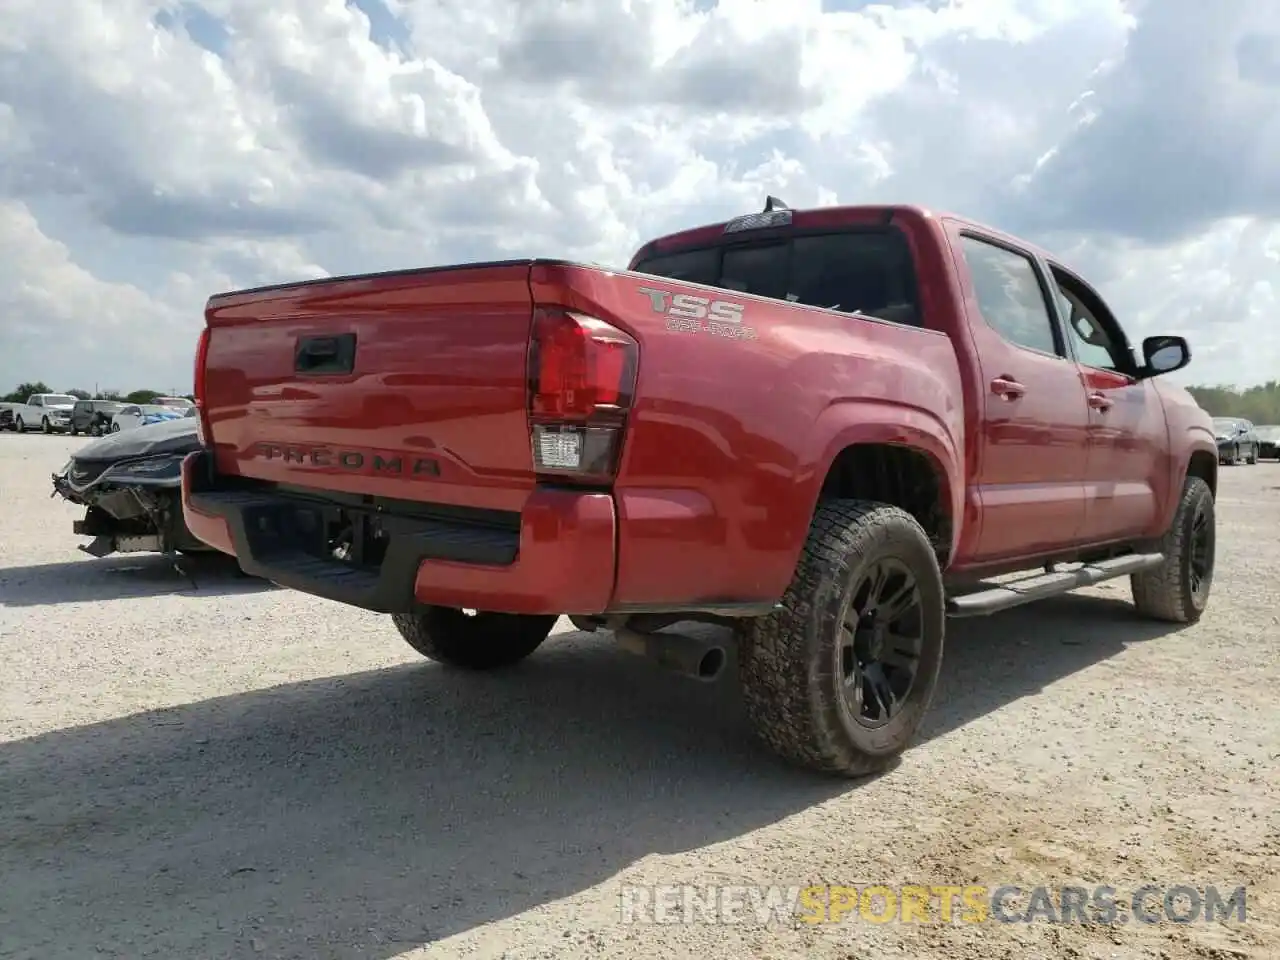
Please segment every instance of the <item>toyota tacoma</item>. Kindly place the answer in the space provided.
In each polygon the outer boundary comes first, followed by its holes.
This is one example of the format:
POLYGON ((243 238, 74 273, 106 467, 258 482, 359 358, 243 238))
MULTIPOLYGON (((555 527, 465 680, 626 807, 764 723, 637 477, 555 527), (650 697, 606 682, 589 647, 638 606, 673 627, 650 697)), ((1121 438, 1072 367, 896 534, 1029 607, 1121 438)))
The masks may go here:
POLYGON ((749 719, 763 741, 793 763, 853 777, 880 769, 909 745, 932 698, 942 662, 946 618, 982 615, 1127 575, 1137 610, 1152 618, 1186 624, 1202 616, 1213 579, 1218 451, 1209 415, 1165 376, 1191 360, 1182 336, 1147 336, 1136 348, 1096 289, 1054 254, 981 223, 906 205, 793 210, 771 197, 762 212, 660 238, 642 246, 625 270, 543 259, 467 264, 279 285, 212 296, 196 352, 195 393, 204 448, 182 464, 187 525, 199 539, 236 557, 245 572, 318 596, 389 615, 405 640, 425 657, 460 668, 499 669, 533 653, 562 614, 686 675, 711 679, 723 670, 731 641, 749 719), (730 624, 729 642, 671 628, 694 620, 730 624))

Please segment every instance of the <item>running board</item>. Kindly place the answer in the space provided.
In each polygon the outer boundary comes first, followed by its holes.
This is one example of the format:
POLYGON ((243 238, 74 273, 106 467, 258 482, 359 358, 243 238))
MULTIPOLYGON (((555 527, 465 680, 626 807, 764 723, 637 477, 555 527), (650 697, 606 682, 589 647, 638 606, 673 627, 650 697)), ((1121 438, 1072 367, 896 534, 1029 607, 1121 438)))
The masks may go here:
POLYGON ((1086 586, 1132 574, 1158 566, 1164 562, 1165 557, 1161 552, 1125 555, 1081 566, 1075 570, 1047 573, 980 591, 948 598, 946 608, 948 617, 958 618, 987 615, 1053 596, 1061 595, 1086 586))

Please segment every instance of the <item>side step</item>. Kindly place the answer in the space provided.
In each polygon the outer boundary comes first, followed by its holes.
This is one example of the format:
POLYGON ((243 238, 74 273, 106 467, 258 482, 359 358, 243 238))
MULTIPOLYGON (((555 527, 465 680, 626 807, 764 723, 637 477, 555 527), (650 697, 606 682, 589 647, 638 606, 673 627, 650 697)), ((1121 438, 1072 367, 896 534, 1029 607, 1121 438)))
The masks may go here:
POLYGON ((1067 593, 1079 588, 1142 571, 1162 564, 1165 558, 1162 552, 1126 555, 1082 566, 1071 571, 1056 571, 1004 584, 984 590, 948 598, 946 610, 949 617, 957 618, 987 615, 1046 598, 1067 593))

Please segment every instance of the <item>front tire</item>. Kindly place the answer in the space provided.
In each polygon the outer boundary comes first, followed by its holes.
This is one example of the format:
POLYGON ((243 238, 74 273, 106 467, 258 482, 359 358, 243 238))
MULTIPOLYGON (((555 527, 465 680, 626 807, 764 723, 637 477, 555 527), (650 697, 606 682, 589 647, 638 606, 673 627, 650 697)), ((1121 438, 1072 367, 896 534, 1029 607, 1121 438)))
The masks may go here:
POLYGON ((478 671, 498 669, 515 664, 532 654, 548 636, 559 617, 553 615, 537 616, 479 612, 469 616, 460 609, 422 605, 410 612, 393 614, 392 619, 405 641, 424 657, 449 666, 478 671))
POLYGON ((1198 622, 1206 608, 1212 584, 1216 554, 1216 522, 1214 496, 1207 483, 1199 477, 1187 477, 1172 524, 1160 544, 1166 560, 1161 566, 1130 576, 1135 608, 1145 616, 1164 621, 1187 624, 1198 622))
POLYGON ((753 621, 740 630, 739 671, 746 712, 759 738, 785 760, 817 771, 849 777, 865 776, 889 766, 909 745, 931 701, 941 665, 945 627, 945 598, 938 560, 926 534, 914 518, 896 506, 875 502, 840 500, 820 504, 812 522, 808 540, 780 611, 753 621))
POLYGON ((24 421, 21 416, 20 416, 15 419, 15 424, 14 429, 21 434, 26 433, 26 426, 24 421))
POLYGON ((41 421, 41 432, 45 434, 49 434, 53 433, 50 422, 47 417, 43 417, 41 421))

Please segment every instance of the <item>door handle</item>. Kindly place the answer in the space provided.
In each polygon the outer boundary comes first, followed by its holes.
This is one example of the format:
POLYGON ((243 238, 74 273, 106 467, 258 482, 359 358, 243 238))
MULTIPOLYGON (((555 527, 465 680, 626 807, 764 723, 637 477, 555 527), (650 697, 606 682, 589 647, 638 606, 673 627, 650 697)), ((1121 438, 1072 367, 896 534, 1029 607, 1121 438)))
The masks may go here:
POLYGON ((1088 402, 1090 407, 1101 412, 1107 412, 1113 405, 1113 401, 1098 391, 1089 395, 1088 402))
POLYGON ((1017 381, 1007 376, 1000 376, 990 381, 990 388, 993 393, 1007 400, 1019 399, 1025 392, 1025 387, 1017 381))

